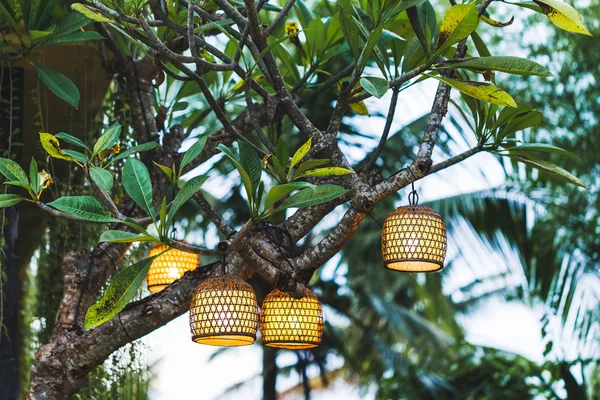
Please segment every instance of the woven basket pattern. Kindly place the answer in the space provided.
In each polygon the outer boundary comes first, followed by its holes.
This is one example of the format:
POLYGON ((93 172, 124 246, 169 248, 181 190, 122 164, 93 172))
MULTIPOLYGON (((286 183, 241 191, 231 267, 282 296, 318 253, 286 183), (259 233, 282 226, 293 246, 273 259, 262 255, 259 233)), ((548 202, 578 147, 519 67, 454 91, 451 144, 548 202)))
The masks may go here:
MULTIPOLYGON (((196 269, 200 263, 199 255, 172 248, 156 258, 152 263, 146 277, 148 288, 151 292, 158 292, 162 290, 167 286, 182 277, 185 272, 196 269)), ((170 248, 163 244, 155 244, 149 251, 148 257, 154 256, 170 248)))
POLYGON ((419 272, 436 271, 443 268, 447 247, 446 229, 440 215, 429 207, 414 205, 400 207, 388 215, 385 221, 382 233, 382 254, 385 265, 390 269, 411 272, 419 272))
POLYGON ((292 298, 289 294, 278 289, 274 290, 266 296, 262 306, 260 317, 260 328, 263 344, 270 347, 293 349, 303 349, 317 347, 321 342, 323 327, 323 314, 321 305, 316 295, 307 288, 304 297, 300 299, 292 298))
POLYGON ((190 326, 193 340, 198 343, 221 346, 238 346, 251 344, 255 341, 259 315, 255 292, 249 284, 237 276, 221 276, 208 278, 199 285, 191 302, 190 311, 190 326))

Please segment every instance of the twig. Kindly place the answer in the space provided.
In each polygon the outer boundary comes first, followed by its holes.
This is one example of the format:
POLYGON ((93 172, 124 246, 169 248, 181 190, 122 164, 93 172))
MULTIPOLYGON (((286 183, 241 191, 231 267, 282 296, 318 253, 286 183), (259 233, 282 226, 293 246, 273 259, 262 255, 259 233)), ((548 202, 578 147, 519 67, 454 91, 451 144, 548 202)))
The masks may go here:
POLYGON ((234 231, 229 224, 228 225, 225 221, 217 211, 210 204, 200 190, 193 195, 193 199, 199 204, 202 209, 204 213, 217 227, 221 233, 227 237, 231 236, 234 231))
POLYGON ((367 166, 367 169, 371 168, 376 165, 377 160, 383 149, 387 140, 392 124, 396 109, 399 92, 399 88, 394 88, 391 99, 385 126, 382 134, 381 138, 377 147, 373 153, 372 157, 367 166))

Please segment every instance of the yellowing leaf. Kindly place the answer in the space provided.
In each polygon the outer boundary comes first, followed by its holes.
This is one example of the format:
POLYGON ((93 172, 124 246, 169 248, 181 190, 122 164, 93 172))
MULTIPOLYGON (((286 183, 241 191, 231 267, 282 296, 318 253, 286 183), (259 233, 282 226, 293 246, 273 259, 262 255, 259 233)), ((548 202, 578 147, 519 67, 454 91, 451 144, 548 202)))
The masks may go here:
POLYGON ((510 20, 504 23, 493 19, 484 15, 479 16, 483 21, 492 26, 497 27, 505 27, 511 25, 514 21, 514 16, 512 16, 510 20))
POLYGON ((535 3, 539 5, 542 10, 554 25, 562 29, 570 32, 579 33, 591 36, 591 34, 585 26, 579 12, 571 6, 559 0, 534 0, 535 3))
POLYGON ((58 159, 62 159, 67 160, 72 162, 73 158, 67 155, 60 149, 60 145, 59 140, 55 138, 52 134, 40 132, 40 140, 43 147, 46 152, 51 156, 58 159))
POLYGON ((295 153, 292 158, 290 166, 291 170, 295 165, 299 163, 312 147, 312 138, 309 138, 307 142, 302 145, 295 153))
POLYGON ((319 168, 312 170, 306 172, 296 177, 296 179, 298 178, 311 176, 314 177, 339 176, 340 176, 354 173, 352 171, 345 168, 337 167, 326 167, 324 168, 319 168))
POLYGON ((111 22, 111 19, 104 16, 98 11, 91 9, 91 8, 79 3, 71 4, 71 9, 78 12, 82 14, 89 19, 98 22, 111 22))
POLYGON ((354 113, 362 115, 369 115, 369 112, 363 100, 358 102, 354 102, 349 105, 350 108, 354 113))
POLYGON ((480 100, 499 105, 513 107, 517 107, 515 100, 506 92, 491 84, 471 81, 460 81, 433 75, 432 77, 441 81, 465 94, 480 100))
POLYGON ((446 13, 440 27, 440 32, 435 55, 439 55, 443 50, 466 38, 474 31, 477 26, 478 20, 478 14, 475 5, 469 4, 459 4, 450 8, 446 13))

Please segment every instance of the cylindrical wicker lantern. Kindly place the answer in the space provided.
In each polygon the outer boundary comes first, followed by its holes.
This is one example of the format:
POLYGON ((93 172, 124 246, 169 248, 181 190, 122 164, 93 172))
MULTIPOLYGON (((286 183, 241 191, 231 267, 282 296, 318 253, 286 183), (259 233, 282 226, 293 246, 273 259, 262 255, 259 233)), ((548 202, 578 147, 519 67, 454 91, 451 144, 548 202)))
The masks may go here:
POLYGON ((190 326, 192 334, 192 340, 198 343, 219 346, 238 346, 249 345, 255 342, 259 316, 256 296, 252 288, 247 282, 236 276, 222 276, 205 279, 198 287, 190 305, 190 326))
POLYGON ((318 346, 321 342, 323 327, 323 314, 321 305, 316 295, 307 288, 304 297, 300 299, 292 298, 289 294, 278 289, 274 290, 266 296, 262 305, 260 317, 260 328, 263 344, 270 347, 289 349, 293 350, 313 348, 318 346))
POLYGON ((440 215, 431 208, 417 205, 402 206, 388 215, 383 226, 382 237, 382 255, 386 267, 392 270, 411 272, 428 272, 443 269, 447 246, 446 230, 440 215))
POLYGON ((152 263, 146 277, 148 288, 150 292, 159 292, 167 286, 180 278, 185 272, 193 270, 197 268, 200 262, 199 255, 171 248, 163 244, 155 244, 149 251, 148 257, 155 256, 166 250, 164 254, 159 255, 152 263))

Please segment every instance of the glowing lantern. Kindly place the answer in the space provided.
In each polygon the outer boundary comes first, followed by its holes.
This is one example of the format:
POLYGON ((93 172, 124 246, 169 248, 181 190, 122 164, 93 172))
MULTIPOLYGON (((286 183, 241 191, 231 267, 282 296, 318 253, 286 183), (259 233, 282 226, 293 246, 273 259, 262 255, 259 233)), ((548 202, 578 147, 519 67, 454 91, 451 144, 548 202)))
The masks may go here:
POLYGON ((416 205, 402 206, 389 214, 384 223, 382 234, 382 254, 384 262, 387 268, 394 270, 410 272, 428 272, 443 269, 447 246, 446 230, 443 222, 439 214, 429 207, 416 205))
POLYGON ((292 298, 289 294, 278 289, 274 290, 266 296, 261 309, 260 320, 260 328, 263 344, 267 346, 295 350, 313 348, 320 344, 323 330, 323 315, 321 305, 316 295, 307 288, 304 297, 300 299, 292 298))
POLYGON ((182 277, 185 272, 196 269, 200 263, 199 255, 171 248, 163 244, 155 244, 149 251, 148 257, 155 256, 166 250, 168 250, 156 258, 152 263, 146 277, 148 288, 151 292, 159 292, 175 281, 182 277))
POLYGON ((258 324, 258 306, 255 293, 249 284, 237 276, 221 276, 206 279, 198 287, 191 303, 190 310, 190 326, 192 334, 192 340, 198 343, 219 346, 237 346, 250 345, 255 341, 258 324))

